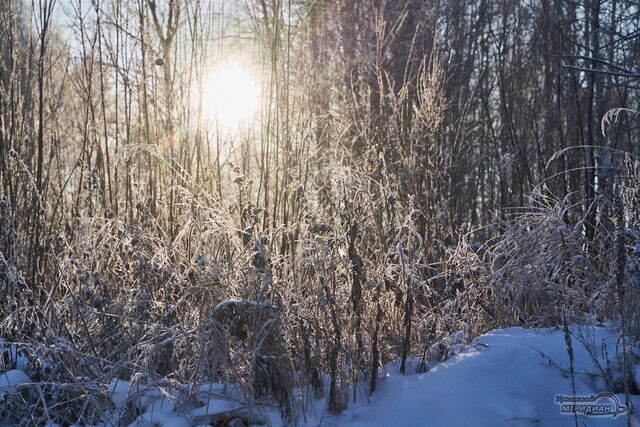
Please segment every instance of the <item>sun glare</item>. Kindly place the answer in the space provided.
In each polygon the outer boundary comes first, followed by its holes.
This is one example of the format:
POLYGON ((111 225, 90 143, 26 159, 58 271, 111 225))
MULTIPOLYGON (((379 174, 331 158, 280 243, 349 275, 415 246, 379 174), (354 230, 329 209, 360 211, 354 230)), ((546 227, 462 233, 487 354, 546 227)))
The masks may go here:
POLYGON ((234 131, 244 125, 248 125, 256 118, 261 102, 260 87, 257 80, 248 68, 235 64, 223 64, 215 67, 204 77, 201 96, 203 120, 206 124, 230 131, 234 131))

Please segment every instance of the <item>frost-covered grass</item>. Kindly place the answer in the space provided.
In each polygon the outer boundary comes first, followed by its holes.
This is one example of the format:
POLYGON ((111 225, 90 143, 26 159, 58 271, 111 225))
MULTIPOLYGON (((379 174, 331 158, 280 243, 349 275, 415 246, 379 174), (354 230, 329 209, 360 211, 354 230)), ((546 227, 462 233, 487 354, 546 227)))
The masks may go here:
MULTIPOLYGON (((374 208, 373 195, 336 180, 332 197, 342 206, 322 219, 310 218, 297 237, 289 233, 290 253, 282 254, 278 238, 284 231, 254 227, 240 233, 220 212, 202 207, 193 209, 191 221, 208 225, 188 231, 188 245, 165 245, 152 228, 143 229, 112 218, 93 219, 82 223, 80 236, 66 243, 66 250, 48 252, 58 274, 48 294, 35 294, 17 273, 19 265, 4 262, 12 292, 0 333, 9 343, 2 348, 2 371, 7 381, 0 420, 8 424, 74 423, 128 425, 146 420, 217 424, 231 420, 306 423, 327 419, 342 422, 341 411, 352 414, 369 395, 372 403, 385 398, 398 370, 407 372, 402 381, 413 382, 412 371, 432 379, 426 368, 451 359, 468 341, 491 330, 516 325, 526 328, 611 321, 617 327, 618 347, 603 355, 599 338, 578 335, 558 347, 569 362, 532 344, 530 349, 566 376, 579 393, 581 389, 581 341, 587 342, 596 377, 605 381, 593 388, 635 394, 638 387, 624 388, 636 374, 639 311, 637 234, 630 228, 618 233, 600 229, 600 246, 586 240, 578 225, 583 218, 572 209, 571 198, 530 209, 510 223, 495 240, 482 245, 464 238, 447 250, 438 275, 425 264, 429 257, 411 219, 411 206, 387 199, 389 233, 367 211, 374 208), (28 376, 30 387, 8 384, 23 374, 28 376), (626 354, 629 369, 624 373, 619 355, 626 354), (601 247, 615 248, 618 254, 602 251, 601 247), (388 365, 400 357, 399 366, 388 365), (204 391, 211 384, 215 393, 204 391)), ((464 350, 465 356, 484 349, 481 342, 464 350)))

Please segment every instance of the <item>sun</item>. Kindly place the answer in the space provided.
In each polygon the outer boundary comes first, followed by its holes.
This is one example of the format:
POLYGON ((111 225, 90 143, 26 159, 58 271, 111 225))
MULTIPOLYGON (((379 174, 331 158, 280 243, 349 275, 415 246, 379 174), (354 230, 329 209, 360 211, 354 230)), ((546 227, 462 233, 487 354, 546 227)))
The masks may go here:
POLYGON ((200 94, 200 100, 202 108, 202 118, 205 123, 220 130, 234 131, 255 121, 261 104, 261 94, 259 82, 249 68, 240 64, 227 64, 218 64, 204 76, 202 83, 202 90, 200 94))

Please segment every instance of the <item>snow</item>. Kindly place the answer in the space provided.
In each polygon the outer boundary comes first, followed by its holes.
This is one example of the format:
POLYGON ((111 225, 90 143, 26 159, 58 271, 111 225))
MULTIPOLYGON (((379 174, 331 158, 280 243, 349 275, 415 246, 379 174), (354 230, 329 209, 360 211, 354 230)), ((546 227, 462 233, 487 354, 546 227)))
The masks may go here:
POLYGON ((28 384, 32 382, 29 376, 21 370, 15 369, 0 374, 0 393, 6 391, 13 392, 16 385, 28 384))
MULTIPOLYGON (((324 400, 306 401, 304 413, 297 420, 297 425, 357 427, 372 426, 474 426, 478 427, 521 426, 576 426, 573 415, 562 414, 555 395, 573 396, 564 332, 560 330, 510 328, 493 331, 468 343, 464 333, 456 333, 430 348, 426 372, 420 368, 420 359, 410 359, 406 376, 398 372, 399 362, 386 365, 376 393, 368 397, 362 385, 357 394, 358 398, 354 403, 352 389, 347 409, 341 415, 329 415, 324 400)), ((249 406, 243 399, 239 387, 216 384, 202 384, 194 389, 167 381, 144 384, 144 378, 134 376, 131 381, 114 380, 106 386, 115 410, 105 416, 104 425, 118 424, 121 413, 131 405, 137 407, 139 416, 128 425, 138 427, 149 426, 180 427, 216 423, 216 414, 243 414, 251 411, 253 420, 276 426, 283 424, 276 407, 249 406)), ((607 372, 619 393, 605 399, 618 399, 621 405, 627 404, 619 384, 620 360, 618 335, 615 330, 599 327, 573 327, 572 332, 576 396, 587 396, 608 390, 602 372, 607 372)), ((16 384, 32 383, 30 377, 19 368, 0 373, 0 395, 14 392, 16 384)), ((579 425, 598 426, 627 426, 627 414, 615 416, 578 416, 579 425)), ((636 384, 640 387, 640 364, 632 370, 636 384)), ((640 409, 640 396, 632 395, 632 403, 640 409)), ((632 419, 631 425, 640 426, 638 419, 632 419)))
MULTIPOLYGON (((572 395, 571 381, 568 373, 569 361, 562 331, 527 330, 518 327, 494 331, 475 340, 472 345, 443 363, 422 374, 399 375, 394 364, 387 368, 388 373, 379 390, 370 398, 370 402, 355 403, 341 415, 324 418, 326 425, 336 425, 348 427, 401 425, 406 426, 530 426, 575 426, 573 415, 563 415, 554 399, 556 394, 572 395)), ((592 374, 599 373, 584 345, 574 338, 576 395, 588 395, 602 391, 598 386, 605 383, 592 374)), ((609 416, 589 417, 581 415, 579 419, 580 425, 599 426, 626 426, 626 414, 613 418, 609 416)), ((601 327, 592 330, 597 347, 604 339, 610 359, 615 353, 616 334, 601 327)), ((640 406, 639 396, 633 396, 636 407, 640 406)), ((624 394, 618 394, 619 401, 624 404, 624 394)), ((604 356, 600 363, 606 365, 604 356)), ((636 419, 634 425, 640 425, 636 419)))
POLYGON ((24 355, 20 353, 15 345, 11 345, 7 346, 4 341, 0 338, 0 353, 4 353, 6 357, 0 357, 0 369, 4 368, 8 368, 15 367, 15 369, 23 370, 27 361, 27 359, 24 355), (2 366, 6 363, 9 366, 2 366))
POLYGON ((107 389, 110 397, 115 407, 119 410, 123 410, 125 406, 127 398, 131 387, 129 381, 119 380, 114 380, 109 384, 107 389))
MULTIPOLYGON (((563 415, 555 401, 556 394, 572 396, 569 362, 563 331, 510 328, 490 332, 465 346, 465 334, 457 333, 432 347, 428 372, 418 373, 419 359, 410 360, 410 374, 404 375, 398 373, 398 362, 388 365, 378 391, 368 398, 363 390, 359 390, 357 402, 350 401, 347 409, 340 415, 329 415, 326 410, 326 402, 321 400, 310 402, 298 420, 298 425, 317 426, 367 427, 374 426, 474 426, 478 427, 519 426, 575 426, 574 415, 563 415)), ((616 348, 617 332, 604 328, 576 328, 572 330, 573 339, 576 395, 589 395, 606 390, 604 379, 586 347, 577 337, 589 337, 593 354, 603 370, 614 369, 617 365, 616 348)), ((205 414, 230 412, 243 409, 242 403, 234 400, 214 399, 204 406, 191 410, 189 414, 178 415, 171 405, 150 406, 134 425, 141 426, 150 421, 166 427, 183 426, 205 414)), ((590 417, 579 415, 579 425, 600 426, 626 426, 626 415, 590 417)), ((255 408, 255 412, 274 426, 283 424, 275 408, 255 408)), ((633 396, 635 405, 640 408, 640 396, 633 396)), ((620 403, 625 404, 624 394, 617 394, 620 403)), ((636 419, 631 425, 640 425, 636 419)))

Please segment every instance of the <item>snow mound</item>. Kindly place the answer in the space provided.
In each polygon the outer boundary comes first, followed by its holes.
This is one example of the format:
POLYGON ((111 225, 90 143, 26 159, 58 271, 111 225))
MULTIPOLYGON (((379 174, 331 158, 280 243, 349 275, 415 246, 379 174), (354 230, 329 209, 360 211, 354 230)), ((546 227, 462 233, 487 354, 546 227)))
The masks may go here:
MULTIPOLYGON (((556 404, 555 395, 573 396, 568 354, 563 331, 536 330, 510 328, 493 331, 476 339, 459 353, 425 373, 406 375, 399 374, 395 364, 388 366, 386 377, 379 389, 368 401, 352 404, 342 415, 313 420, 309 425, 330 425, 354 427, 365 426, 485 426, 489 427, 508 426, 576 426, 574 415, 561 413, 561 404, 556 404)), ((608 329, 592 327, 572 330, 573 340, 576 396, 596 394, 606 390, 604 377, 595 360, 606 373, 607 367, 616 365, 616 333, 608 329)), ((578 416, 578 424, 592 426, 627 426, 625 414, 616 416, 578 416)), ((635 407, 640 407, 640 396, 631 396, 635 407)), ((616 396, 621 404, 625 404, 624 394, 619 392, 616 396)), ((631 425, 639 425, 637 418, 631 425)))

